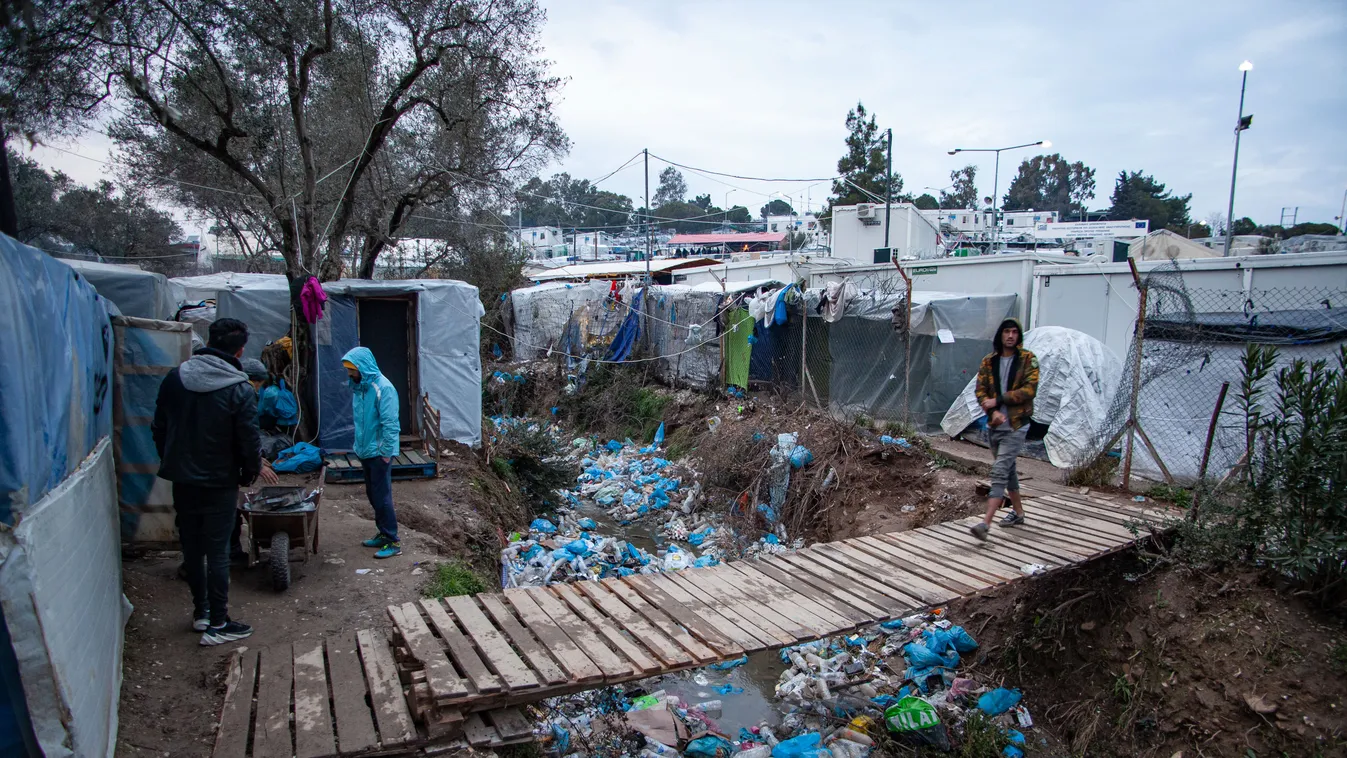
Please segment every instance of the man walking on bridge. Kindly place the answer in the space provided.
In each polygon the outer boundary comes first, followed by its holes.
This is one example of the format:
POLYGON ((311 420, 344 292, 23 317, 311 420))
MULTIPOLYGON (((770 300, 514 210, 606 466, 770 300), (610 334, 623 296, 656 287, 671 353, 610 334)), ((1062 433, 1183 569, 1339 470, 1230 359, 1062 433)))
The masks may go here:
POLYGON ((1038 363, 1035 355, 1022 347, 1022 331, 1018 321, 1012 318, 1002 322, 994 337, 993 352, 983 359, 976 381, 975 392, 980 405, 989 415, 988 425, 989 445, 994 461, 991 472, 991 485, 984 521, 971 527, 972 534, 980 540, 986 540, 992 522, 998 509, 1008 500, 1013 510, 1000 522, 1004 528, 1024 524, 1025 519, 1017 474, 1017 458, 1025 443, 1039 377, 1038 363))

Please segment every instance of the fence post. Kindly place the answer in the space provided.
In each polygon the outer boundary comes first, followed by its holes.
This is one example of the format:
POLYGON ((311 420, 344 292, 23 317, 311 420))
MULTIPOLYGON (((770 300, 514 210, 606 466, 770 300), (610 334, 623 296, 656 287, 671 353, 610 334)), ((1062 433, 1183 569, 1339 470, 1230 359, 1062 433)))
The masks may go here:
POLYGON ((801 396, 807 401, 806 387, 807 357, 807 321, 808 305, 806 300, 801 296, 801 353, 799 379, 801 396))
POLYGON ((904 341, 905 346, 904 387, 903 411, 906 423, 911 424, 915 427, 910 408, 910 404, 912 388, 910 384, 911 354, 911 324, 913 290, 911 278, 901 266, 899 261, 895 259, 893 262, 906 287, 905 300, 904 341))
POLYGON ((1206 438, 1198 476, 1197 487, 1194 492, 1193 503, 1187 518, 1191 521, 1195 521, 1200 501, 1201 492, 1205 489, 1205 480, 1215 433, 1218 422, 1230 384, 1228 381, 1222 384, 1215 407, 1212 414, 1206 438))
POLYGON ((1131 274, 1139 293, 1138 314, 1135 324, 1133 348, 1132 384, 1128 419, 1125 425, 1126 437, 1126 447, 1123 465, 1122 488, 1127 491, 1130 487, 1130 478, 1134 447, 1141 376, 1142 354, 1144 343, 1145 315, 1147 304, 1147 288, 1140 278, 1134 258, 1129 257, 1128 262, 1131 274))

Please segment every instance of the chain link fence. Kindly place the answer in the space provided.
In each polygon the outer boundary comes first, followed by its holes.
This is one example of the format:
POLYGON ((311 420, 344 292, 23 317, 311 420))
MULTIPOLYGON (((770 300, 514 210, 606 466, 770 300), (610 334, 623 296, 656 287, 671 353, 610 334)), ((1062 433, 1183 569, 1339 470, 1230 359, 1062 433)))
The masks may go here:
POLYGON ((1187 287, 1177 264, 1134 276, 1141 306, 1128 356, 1124 362, 1124 376, 1101 430, 1092 463, 1077 475, 1079 482, 1108 481, 1118 474, 1126 487, 1134 477, 1184 486, 1203 480, 1220 480, 1243 464, 1248 454, 1247 430, 1240 398, 1246 347, 1250 344, 1275 346, 1278 351, 1273 373, 1297 361, 1333 360, 1347 336, 1347 290, 1335 287, 1297 287, 1262 289, 1203 289, 1187 287))

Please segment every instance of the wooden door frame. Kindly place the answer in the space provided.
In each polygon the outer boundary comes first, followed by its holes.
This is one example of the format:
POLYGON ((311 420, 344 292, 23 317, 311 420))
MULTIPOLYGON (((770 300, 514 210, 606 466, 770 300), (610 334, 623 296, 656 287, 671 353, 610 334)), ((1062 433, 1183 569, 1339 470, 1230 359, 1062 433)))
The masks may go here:
POLYGON ((419 298, 416 292, 393 295, 353 295, 356 302, 357 342, 361 342, 360 327, 360 301, 371 300, 400 301, 408 304, 407 332, 408 350, 408 377, 407 398, 412 434, 418 437, 422 436, 420 415, 417 411, 420 393, 419 339, 419 298))

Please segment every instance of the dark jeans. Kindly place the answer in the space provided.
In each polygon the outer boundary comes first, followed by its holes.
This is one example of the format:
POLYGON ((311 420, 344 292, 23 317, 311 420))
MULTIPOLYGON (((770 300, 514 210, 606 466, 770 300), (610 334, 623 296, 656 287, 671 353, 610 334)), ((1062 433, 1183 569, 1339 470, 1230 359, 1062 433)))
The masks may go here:
POLYGON ((191 588, 195 619, 209 615, 210 623, 216 627, 226 622, 229 589, 230 551, 231 536, 235 526, 238 494, 237 488, 211 488, 174 483, 173 488, 176 522, 183 553, 188 583, 191 588))
POLYGON ((376 525, 380 533, 392 541, 398 541, 397 523, 392 496, 392 469, 391 462, 386 462, 380 457, 361 459, 364 472, 368 500, 373 508, 376 525))

